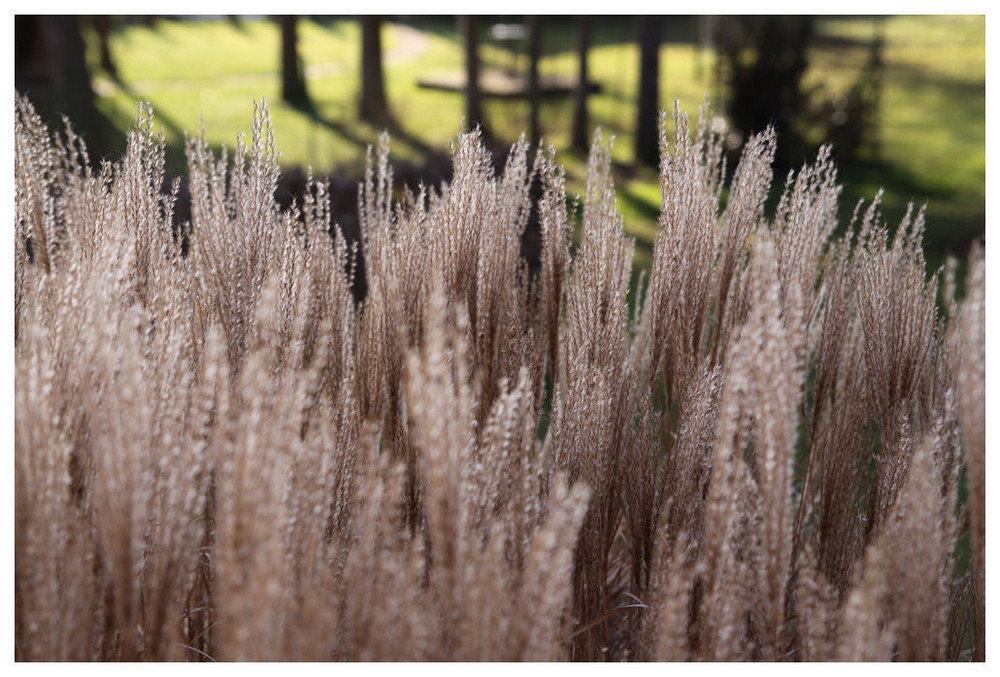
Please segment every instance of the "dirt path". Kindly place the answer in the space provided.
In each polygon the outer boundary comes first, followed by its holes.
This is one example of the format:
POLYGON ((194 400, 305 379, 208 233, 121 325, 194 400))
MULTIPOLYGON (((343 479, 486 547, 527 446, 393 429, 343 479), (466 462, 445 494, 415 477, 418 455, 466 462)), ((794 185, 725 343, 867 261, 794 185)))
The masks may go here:
POLYGON ((396 46, 384 56, 386 64, 405 63, 417 59, 427 48, 429 40, 423 32, 410 26, 402 24, 387 24, 389 31, 395 36, 396 46))

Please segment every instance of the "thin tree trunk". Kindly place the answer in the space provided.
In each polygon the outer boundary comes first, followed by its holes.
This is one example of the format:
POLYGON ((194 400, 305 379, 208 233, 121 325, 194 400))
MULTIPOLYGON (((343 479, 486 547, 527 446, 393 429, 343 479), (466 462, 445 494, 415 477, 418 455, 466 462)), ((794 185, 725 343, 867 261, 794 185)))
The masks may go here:
POLYGON ((93 17, 92 22, 99 39, 100 57, 101 68, 106 72, 113 77, 117 77, 117 69, 112 56, 110 48, 110 33, 113 27, 115 21, 115 17, 107 15, 98 15, 93 17))
POLYGON ((363 16, 362 21, 362 50, 361 61, 362 67, 360 113, 361 118, 377 124, 388 123, 390 118, 386 95, 382 58, 382 45, 381 38, 382 18, 378 16, 363 16))
POLYGON ((53 108, 55 112, 67 115, 72 121, 76 131, 82 133, 92 158, 100 158, 106 151, 89 70, 85 58, 85 47, 81 33, 79 16, 46 16, 45 23, 46 35, 52 59, 53 108))
POLYGON ((461 30, 464 40, 465 53, 466 103, 465 117, 467 126, 471 129, 479 126, 484 136, 488 135, 483 113, 479 84, 478 33, 478 19, 474 16, 460 16, 459 21, 461 30))
POLYGON ((659 59, 660 37, 660 17, 648 16, 640 18, 639 33, 640 61, 640 75, 636 139, 636 158, 638 162, 653 167, 657 166, 659 161, 658 121, 659 113, 659 59))
POLYGON ((589 93, 588 70, 589 30, 589 17, 580 15, 577 20, 578 79, 574 97, 574 110, 572 130, 572 146, 585 153, 589 148, 589 128, 587 108, 587 101, 589 93))
POLYGON ((308 99, 304 75, 299 57, 297 46, 297 16, 286 16, 279 17, 281 32, 281 58, 282 98, 289 103, 305 103, 308 99))
POLYGON ((528 29, 529 65, 527 81, 527 92, 529 103, 529 130, 531 142, 536 145, 541 137, 539 122, 539 112, 540 98, 538 74, 538 66, 541 55, 541 19, 537 16, 529 16, 526 21, 528 29))

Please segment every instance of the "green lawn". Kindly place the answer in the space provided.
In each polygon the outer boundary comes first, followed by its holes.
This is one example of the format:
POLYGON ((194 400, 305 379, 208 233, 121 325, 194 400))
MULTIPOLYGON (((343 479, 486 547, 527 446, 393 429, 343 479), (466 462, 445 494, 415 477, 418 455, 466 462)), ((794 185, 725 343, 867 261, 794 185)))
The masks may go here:
MULTIPOLYGON (((898 218, 909 200, 927 204, 927 247, 932 259, 985 232, 985 22, 983 17, 966 16, 962 17, 895 17, 885 21, 886 61, 880 118, 882 161, 844 167, 845 195, 851 198, 870 195, 880 186, 885 186, 887 211, 898 218)), ((829 34, 866 39, 872 35, 872 21, 836 19, 823 22, 822 29, 829 34)), ((814 55, 813 77, 830 79, 834 74, 818 65, 830 61, 822 51, 814 55)))
MULTIPOLYGON (((122 133, 132 124, 136 98, 149 99, 171 147, 170 170, 183 171, 183 130, 198 133, 202 117, 209 142, 232 146, 237 133, 248 129, 254 100, 268 99, 283 166, 311 165, 318 174, 339 170, 358 172, 367 146, 380 131, 357 118, 360 50, 357 19, 301 20, 300 49, 307 71, 312 110, 300 111, 279 101, 279 36, 276 24, 265 19, 221 20, 159 20, 154 27, 123 23, 113 32, 111 47, 120 71, 117 81, 97 68, 96 38, 88 34, 99 108, 122 133)), ((870 198, 880 185, 886 187, 886 212, 890 222, 899 219, 907 201, 928 202, 928 247, 933 263, 985 230, 985 21, 983 17, 894 17, 884 20, 885 62, 880 120, 881 157, 841 165, 845 216, 859 197, 870 198)), ((418 77, 461 70, 462 52, 452 19, 428 17, 410 25, 388 23, 383 34, 388 99, 401 129, 392 143, 393 158, 417 161, 427 148, 446 150, 458 130, 464 106, 462 94, 418 88, 418 77)), ((629 18, 592 20, 591 76, 602 88, 590 100, 591 121, 616 138, 613 156, 619 168, 620 205, 627 228, 640 239, 636 264, 647 264, 660 201, 656 173, 633 167, 634 102, 638 85, 638 50, 634 44, 635 26, 629 18)), ((676 97, 693 117, 707 95, 718 101, 724 94, 714 80, 714 57, 691 43, 691 19, 667 17, 661 59, 661 105, 669 110, 676 97)), ((813 50, 806 83, 818 96, 834 97, 854 83, 878 21, 871 18, 831 18, 818 22, 819 35, 839 38, 813 50)), ((581 189, 585 159, 567 150, 572 107, 568 99, 550 99, 541 106, 541 122, 546 141, 561 151, 573 191, 581 189)), ((576 74, 572 20, 547 20, 542 74, 576 74)), ((528 124, 528 108, 521 102, 487 100, 487 122, 498 138, 511 143, 528 124)), ((486 40, 481 54, 487 67, 523 66, 525 60, 486 40)))

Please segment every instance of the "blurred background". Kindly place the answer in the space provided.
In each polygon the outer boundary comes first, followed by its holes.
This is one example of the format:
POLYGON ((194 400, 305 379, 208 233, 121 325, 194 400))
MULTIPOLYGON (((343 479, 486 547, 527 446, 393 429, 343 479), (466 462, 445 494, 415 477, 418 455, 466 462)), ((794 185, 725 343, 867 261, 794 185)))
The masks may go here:
POLYGON ((985 18, 981 16, 752 17, 326 16, 22 16, 15 16, 15 85, 56 129, 65 113, 88 142, 92 157, 120 158, 140 99, 151 101, 168 145, 168 175, 185 174, 184 133, 202 129, 213 146, 233 146, 237 134, 248 130, 255 100, 268 100, 283 172, 278 198, 285 206, 305 189, 305 167, 332 182, 334 215, 348 232, 356 228, 356 185, 363 171, 366 147, 388 129, 398 184, 435 184, 450 177, 449 147, 463 121, 480 126, 499 163, 520 133, 555 146, 567 171, 568 191, 582 192, 587 148, 597 127, 614 139, 614 170, 625 227, 638 239, 636 267, 649 266, 659 207, 657 110, 672 110, 675 99, 693 119, 708 96, 712 106, 712 127, 724 137, 732 168, 747 137, 773 123, 779 131, 778 184, 787 171, 813 159, 821 142, 832 142, 843 185, 842 220, 847 222, 859 197, 868 200, 883 186, 885 212, 891 226, 901 218, 908 202, 927 203, 926 249, 931 267, 950 254, 963 255, 972 241, 985 236, 985 18))

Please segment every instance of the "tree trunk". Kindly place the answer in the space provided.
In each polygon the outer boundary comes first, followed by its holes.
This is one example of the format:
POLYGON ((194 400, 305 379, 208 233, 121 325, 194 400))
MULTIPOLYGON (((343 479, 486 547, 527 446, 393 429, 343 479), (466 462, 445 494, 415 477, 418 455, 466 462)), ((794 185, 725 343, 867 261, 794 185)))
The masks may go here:
POLYGON ((377 16, 362 16, 361 95, 359 114, 361 118, 375 124, 387 124, 390 118, 385 91, 385 86, 383 69, 381 36, 382 18, 377 16))
POLYGON ((800 161, 801 156, 809 152, 810 144, 801 134, 796 123, 804 109, 805 94, 802 88, 802 79, 808 64, 808 48, 812 33, 814 18, 801 16, 742 16, 724 18, 719 27, 719 58, 729 91, 727 109, 730 125, 747 139, 773 125, 782 141, 776 157, 775 172, 778 176, 800 161), (750 60, 743 58, 748 49, 756 55, 750 60))
POLYGON ((578 79, 574 97, 574 111, 572 129, 572 146, 585 153, 589 150, 589 128, 587 108, 587 101, 589 90, 587 57, 589 48, 589 17, 580 15, 577 20, 578 79))
POLYGON ((305 103, 308 99, 304 74, 297 47, 297 16, 286 16, 279 17, 281 32, 281 64, 282 98, 289 103, 298 104, 305 103))
POLYGON ((528 31, 529 65, 527 80, 527 92, 529 103, 529 127, 530 139, 533 144, 537 144, 541 137, 539 122, 539 113, 540 97, 538 75, 538 66, 541 55, 541 19, 537 16, 531 16, 526 19, 528 31))
POLYGON ((107 15, 98 15, 93 17, 92 22, 99 39, 100 57, 101 68, 107 73, 113 77, 117 77, 117 69, 112 56, 110 48, 110 33, 114 25, 115 17, 107 15))
POLYGON ((62 15, 45 17, 46 35, 52 58, 52 100, 54 112, 64 114, 70 118, 76 131, 83 135, 91 158, 98 160, 106 151, 89 71, 86 61, 84 42, 81 34, 79 17, 62 15))
POLYGON ((474 16, 460 16, 459 21, 462 35, 464 39, 465 55, 466 95, 466 105, 465 116, 467 128, 474 129, 477 125, 482 131, 483 136, 488 136, 488 132, 483 115, 481 97, 479 87, 478 32, 478 19, 474 16))
POLYGON ((640 75, 636 139, 636 157, 637 161, 648 166, 657 167, 659 162, 659 140, 658 129, 659 107, 658 97, 659 93, 659 69, 660 23, 659 17, 648 16, 640 18, 639 33, 640 63, 640 75))

